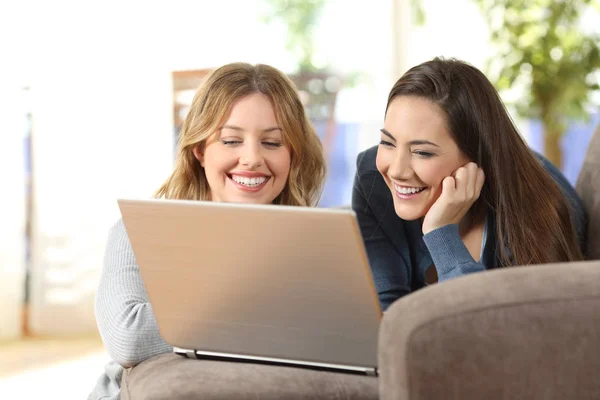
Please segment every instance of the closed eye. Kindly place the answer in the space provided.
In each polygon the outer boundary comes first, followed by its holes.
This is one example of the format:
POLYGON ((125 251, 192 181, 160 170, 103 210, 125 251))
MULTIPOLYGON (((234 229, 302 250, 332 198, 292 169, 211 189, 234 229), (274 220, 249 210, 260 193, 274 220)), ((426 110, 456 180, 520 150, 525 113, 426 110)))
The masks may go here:
POLYGON ((265 141, 261 143, 268 148, 274 149, 278 148, 282 146, 282 143, 278 142, 271 142, 265 141))
POLYGON ((388 141, 386 141, 382 139, 380 142, 380 145, 385 147, 389 147, 391 148, 396 146, 392 143, 388 141))
POLYGON ((243 142, 239 140, 221 140, 222 144, 227 146, 228 145, 235 145, 240 144, 243 142))
POLYGON ((433 153, 417 150, 412 152, 414 153, 413 154, 417 155, 424 158, 430 158, 436 155, 433 153))

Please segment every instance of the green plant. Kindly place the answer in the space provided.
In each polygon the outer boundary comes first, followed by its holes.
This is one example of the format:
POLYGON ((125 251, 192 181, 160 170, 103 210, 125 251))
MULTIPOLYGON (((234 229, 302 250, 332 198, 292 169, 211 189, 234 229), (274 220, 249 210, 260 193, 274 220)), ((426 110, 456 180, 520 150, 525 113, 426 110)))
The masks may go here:
POLYGON ((544 152, 547 158, 559 167, 563 166, 560 148, 560 140, 566 129, 568 120, 588 119, 587 107, 590 103, 590 94, 599 89, 600 61, 600 36, 596 33, 585 33, 580 18, 585 14, 597 12, 600 8, 599 0, 474 0, 489 24, 492 44, 497 48, 499 54, 489 62, 487 70, 490 77, 495 70, 495 85, 499 91, 519 86, 525 88, 524 95, 513 104, 520 116, 541 120, 544 131, 544 152))
POLYGON ((316 71, 317 69, 313 64, 313 57, 315 48, 313 39, 315 30, 324 7, 326 0, 266 0, 269 9, 263 19, 268 22, 278 19, 285 22, 287 30, 287 39, 286 48, 294 54, 298 60, 299 71, 316 71))

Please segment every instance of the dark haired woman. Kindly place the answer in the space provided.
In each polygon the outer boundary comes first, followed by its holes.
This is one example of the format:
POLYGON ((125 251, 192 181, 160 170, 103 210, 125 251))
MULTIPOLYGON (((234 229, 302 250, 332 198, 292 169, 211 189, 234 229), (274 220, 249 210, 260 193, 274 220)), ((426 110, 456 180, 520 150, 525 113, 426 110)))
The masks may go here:
POLYGON ((581 260, 587 219, 580 199, 564 176, 547 160, 530 149, 519 134, 492 84, 478 69, 458 60, 435 59, 412 68, 397 81, 389 95, 379 146, 367 150, 358 156, 352 204, 361 228, 380 301, 384 310, 395 300, 428 284, 498 267, 581 260))

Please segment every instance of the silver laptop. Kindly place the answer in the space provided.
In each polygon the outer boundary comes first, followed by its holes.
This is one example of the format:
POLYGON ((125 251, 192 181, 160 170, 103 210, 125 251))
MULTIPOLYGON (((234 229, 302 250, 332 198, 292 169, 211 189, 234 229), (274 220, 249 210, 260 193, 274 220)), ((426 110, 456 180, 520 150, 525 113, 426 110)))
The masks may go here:
POLYGON ((193 358, 205 358, 281 364, 377 375, 377 343, 379 323, 382 315, 355 214, 351 210, 191 201, 118 199, 118 203, 161 335, 180 354, 193 358))

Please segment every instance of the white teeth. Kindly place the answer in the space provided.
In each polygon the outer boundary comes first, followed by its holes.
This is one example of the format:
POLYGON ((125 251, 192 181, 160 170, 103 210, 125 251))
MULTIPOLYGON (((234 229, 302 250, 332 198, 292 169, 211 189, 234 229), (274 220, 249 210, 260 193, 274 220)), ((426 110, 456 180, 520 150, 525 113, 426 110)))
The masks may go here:
POLYGON ((413 194, 421 191, 425 189, 424 188, 410 187, 402 187, 396 184, 394 184, 394 187, 397 192, 403 194, 413 194))
POLYGON ((239 176, 235 175, 232 175, 232 179, 236 182, 243 185, 250 187, 256 187, 262 184, 266 181, 267 177, 261 176, 263 177, 251 177, 253 178, 239 176))

